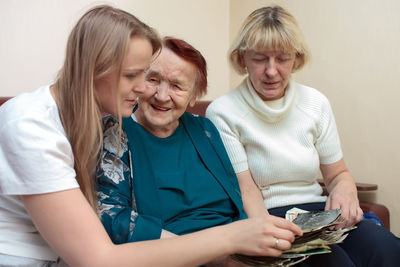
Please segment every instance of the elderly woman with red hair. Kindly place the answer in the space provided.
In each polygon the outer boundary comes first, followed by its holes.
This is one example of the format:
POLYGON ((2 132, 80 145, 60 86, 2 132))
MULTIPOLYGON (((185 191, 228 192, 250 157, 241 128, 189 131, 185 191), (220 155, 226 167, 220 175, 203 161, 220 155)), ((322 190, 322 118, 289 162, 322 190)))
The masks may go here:
MULTIPOLYGON (((104 141, 104 149, 98 170, 98 192, 101 216, 107 231, 115 243, 121 243, 162 238, 190 233, 214 226, 227 224, 245 218, 238 182, 218 132, 209 119, 186 112, 187 106, 193 106, 198 98, 206 93, 207 83, 206 61, 197 50, 183 40, 167 37, 163 41, 161 52, 146 72, 145 87, 139 97, 139 107, 131 117, 122 120, 123 133, 120 144, 118 144, 118 121, 112 117, 105 118, 104 141)), ((270 256, 278 256, 281 250, 289 248, 296 234, 301 236, 301 229, 290 222, 277 217, 267 225, 271 233, 270 256), (273 234, 281 239, 281 247, 276 249, 273 234)))

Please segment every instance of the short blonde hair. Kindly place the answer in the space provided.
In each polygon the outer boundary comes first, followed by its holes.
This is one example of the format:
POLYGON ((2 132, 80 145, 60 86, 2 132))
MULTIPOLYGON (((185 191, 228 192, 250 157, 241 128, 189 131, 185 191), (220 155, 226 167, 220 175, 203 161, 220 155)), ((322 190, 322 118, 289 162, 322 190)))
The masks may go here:
POLYGON ((242 59, 244 53, 248 50, 270 50, 283 49, 284 51, 297 53, 293 69, 294 72, 302 68, 309 60, 310 54, 302 33, 295 18, 286 10, 279 6, 272 6, 270 7, 262 7, 252 12, 245 20, 239 33, 230 50, 229 57, 231 63, 234 69, 240 74, 248 73, 242 59))

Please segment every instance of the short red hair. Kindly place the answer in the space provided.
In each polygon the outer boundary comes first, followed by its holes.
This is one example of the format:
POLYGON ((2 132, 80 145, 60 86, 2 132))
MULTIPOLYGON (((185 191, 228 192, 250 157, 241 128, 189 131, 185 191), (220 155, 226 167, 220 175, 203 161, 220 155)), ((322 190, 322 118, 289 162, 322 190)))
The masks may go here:
POLYGON ((172 37, 164 37, 162 41, 162 46, 169 49, 178 56, 184 60, 192 64, 196 67, 197 71, 197 75, 195 85, 195 93, 197 99, 203 97, 207 92, 207 66, 206 61, 200 52, 187 42, 183 40, 172 37))

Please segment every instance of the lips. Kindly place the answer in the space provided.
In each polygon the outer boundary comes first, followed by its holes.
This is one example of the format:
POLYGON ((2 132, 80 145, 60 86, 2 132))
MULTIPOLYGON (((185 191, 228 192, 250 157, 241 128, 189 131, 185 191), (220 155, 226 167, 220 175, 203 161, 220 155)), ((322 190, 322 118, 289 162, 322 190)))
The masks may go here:
POLYGON ((125 100, 131 105, 136 105, 137 103, 137 99, 134 99, 130 100, 125 100))
POLYGON ((162 107, 155 105, 152 104, 151 107, 152 105, 153 109, 160 111, 167 111, 171 109, 171 108, 162 107))
POLYGON ((279 81, 275 82, 264 82, 263 80, 263 84, 268 88, 275 88, 279 86, 280 84, 280 82, 279 81))

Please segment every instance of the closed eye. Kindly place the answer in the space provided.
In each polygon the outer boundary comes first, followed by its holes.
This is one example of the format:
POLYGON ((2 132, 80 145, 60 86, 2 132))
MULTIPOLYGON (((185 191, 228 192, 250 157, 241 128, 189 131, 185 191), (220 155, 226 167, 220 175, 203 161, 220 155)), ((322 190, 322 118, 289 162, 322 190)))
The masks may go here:
POLYGON ((291 57, 280 57, 279 56, 278 61, 283 62, 285 62, 291 60, 291 57))
POLYGON ((159 79, 152 77, 148 78, 147 77, 147 81, 148 81, 152 83, 158 83, 159 81, 159 79))
POLYGON ((136 76, 136 74, 125 74, 124 76, 129 79, 134 79, 136 76))
POLYGON ((254 60, 252 61, 261 62, 265 60, 265 58, 257 57, 252 59, 254 60))

